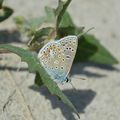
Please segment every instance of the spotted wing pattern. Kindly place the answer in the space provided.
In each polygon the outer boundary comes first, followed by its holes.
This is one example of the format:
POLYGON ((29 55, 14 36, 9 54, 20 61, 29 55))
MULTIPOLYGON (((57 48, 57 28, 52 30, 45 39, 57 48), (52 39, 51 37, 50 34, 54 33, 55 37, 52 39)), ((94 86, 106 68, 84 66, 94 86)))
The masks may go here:
POLYGON ((59 43, 60 43, 64 51, 64 53, 66 61, 66 65, 64 66, 66 66, 66 70, 67 74, 67 76, 70 70, 75 56, 78 44, 78 40, 77 36, 68 36, 66 37, 65 37, 61 39, 60 39, 59 43))
POLYGON ((59 40, 50 42, 45 45, 39 52, 38 57, 42 65, 48 73, 55 81, 59 82, 63 83, 62 82, 66 81, 66 78, 69 72, 75 55, 77 47, 77 37, 75 36, 69 36, 65 37, 59 40))

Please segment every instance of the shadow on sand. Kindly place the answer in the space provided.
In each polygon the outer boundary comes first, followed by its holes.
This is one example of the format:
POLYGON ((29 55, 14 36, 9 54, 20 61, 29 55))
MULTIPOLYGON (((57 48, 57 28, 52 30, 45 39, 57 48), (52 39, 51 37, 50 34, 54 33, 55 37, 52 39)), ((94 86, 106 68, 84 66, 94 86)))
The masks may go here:
POLYGON ((14 43, 26 43, 22 41, 24 40, 21 39, 21 33, 20 35, 19 31, 15 30, 10 31, 8 30, 0 30, 0 44, 14 43))
MULTIPOLYGON (((76 75, 84 75, 88 77, 97 77, 95 78, 107 77, 107 76, 104 72, 104 74, 98 72, 94 72, 89 70, 84 69, 87 67, 87 68, 91 67, 100 69, 110 71, 115 71, 120 72, 120 70, 113 66, 109 65, 105 65, 92 63, 87 62, 85 63, 78 63, 73 65, 70 72, 70 76, 78 74, 76 75)), ((0 71, 7 69, 11 71, 12 71, 19 72, 17 71, 18 67, 10 66, 0 66, 0 71)), ((28 68, 26 67, 20 67, 19 71, 21 72, 28 71, 28 68)), ((1 58, 0 58, 1 61, 3 59, 1 58)))
MULTIPOLYGON (((91 103, 94 98, 96 94, 93 90, 77 90, 69 89, 67 90, 63 90, 63 92, 70 100, 74 105, 79 113, 84 113, 85 108, 91 103)), ((66 119, 67 120, 76 120, 74 114, 73 116, 73 111, 70 110, 69 107, 68 107, 61 101, 55 96, 51 95, 48 90, 48 89, 44 87, 38 88, 34 86, 30 86, 30 90, 31 89, 40 93, 40 94, 45 96, 45 98, 50 100, 51 102, 51 106, 52 104, 53 109, 59 108, 61 111, 63 115, 66 119)))

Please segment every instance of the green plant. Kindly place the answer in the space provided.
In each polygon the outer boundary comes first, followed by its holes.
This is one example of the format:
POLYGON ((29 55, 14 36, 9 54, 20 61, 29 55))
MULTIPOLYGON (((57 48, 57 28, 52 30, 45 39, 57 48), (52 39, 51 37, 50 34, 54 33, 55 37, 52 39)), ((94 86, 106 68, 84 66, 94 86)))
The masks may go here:
MULTIPOLYGON (((79 115, 76 109, 69 99, 64 95, 57 85, 50 77, 46 72, 42 66, 37 58, 37 53, 33 54, 30 50, 37 51, 41 48, 41 47, 52 39, 58 39, 65 36, 70 35, 77 35, 83 32, 84 28, 85 27, 77 27, 73 22, 69 14, 66 10, 71 1, 72 0, 59 0, 58 8, 54 9, 49 7, 45 7, 46 15, 41 18, 37 18, 29 20, 26 19, 22 17, 16 17, 15 20, 16 23, 21 32, 26 33, 26 34, 30 39, 29 43, 28 44, 29 50, 25 50, 21 48, 6 44, 2 44, 1 43, 0 48, 5 49, 16 54, 20 56, 22 61, 27 62, 28 66, 30 72, 34 72, 36 74, 35 81, 35 85, 36 83, 39 87, 43 85, 46 86, 51 93, 52 94, 57 96, 75 112, 78 116, 79 118, 79 115)), ((118 63, 116 59, 101 45, 93 35, 86 34, 80 38, 79 39, 79 43, 78 48, 74 62, 79 62, 90 61, 107 64, 113 64, 118 63)))
POLYGON ((13 10, 10 8, 6 6, 3 6, 3 0, 0 0, 0 22, 4 21, 5 20, 10 17, 13 13, 13 10))

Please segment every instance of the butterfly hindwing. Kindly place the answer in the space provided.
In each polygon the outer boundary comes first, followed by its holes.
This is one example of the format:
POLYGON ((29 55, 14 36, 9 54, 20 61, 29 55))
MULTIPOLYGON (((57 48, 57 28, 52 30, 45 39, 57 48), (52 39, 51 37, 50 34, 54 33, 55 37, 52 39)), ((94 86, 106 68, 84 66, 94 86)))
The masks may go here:
POLYGON ((66 65, 65 67, 66 60, 65 62, 65 56, 59 43, 53 42, 51 42, 47 44, 40 50, 39 55, 38 54, 41 63, 50 76, 55 80, 58 80, 60 82, 65 79, 65 75, 66 73, 65 74, 66 67, 65 69, 66 65))

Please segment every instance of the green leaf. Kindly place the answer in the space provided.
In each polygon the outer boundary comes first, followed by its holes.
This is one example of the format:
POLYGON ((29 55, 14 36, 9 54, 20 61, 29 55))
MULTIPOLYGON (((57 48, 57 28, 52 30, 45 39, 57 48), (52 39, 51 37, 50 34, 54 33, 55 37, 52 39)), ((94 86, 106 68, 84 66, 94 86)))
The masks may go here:
MULTIPOLYGON (((38 34, 38 30, 46 27, 48 28, 49 27, 53 28, 52 27, 56 28, 55 27, 55 20, 56 20, 55 16, 54 9, 51 8, 46 6, 45 8, 46 16, 41 17, 33 18, 27 20, 26 18, 19 16, 15 17, 14 20, 16 24, 19 31, 24 34, 31 39, 34 35, 38 34)), ((36 44, 41 44, 38 42, 33 43, 36 45, 34 46, 39 46, 35 48, 35 49, 39 47, 40 46, 36 44)), ((32 49, 34 48, 33 46, 32 49)), ((35 41, 37 41, 36 39, 35 41)))
MULTIPOLYGON (((18 16, 13 19, 16 24, 17 27, 19 31, 21 31, 23 33, 29 33, 30 29, 30 26, 28 24, 26 19, 22 16, 18 16)), ((32 30, 31 29, 31 31, 32 31, 32 30)))
POLYGON ((13 10, 11 8, 7 7, 2 7, 2 9, 0 9, 0 22, 4 21, 5 20, 13 14, 13 10))
MULTIPOLYGON (((90 61, 103 64, 115 64, 119 62, 109 53, 111 52, 109 52, 98 42, 99 40, 97 39, 92 35, 85 34, 83 38, 82 36, 79 40, 78 48, 75 58, 74 62, 76 63, 77 62, 83 62, 90 61)), ((77 35, 83 32, 84 27, 82 27, 78 28, 74 23, 72 20, 72 19, 69 14, 70 13, 65 12, 65 14, 64 14, 60 24, 58 32, 59 34, 59 38, 69 35, 77 35)))
POLYGON ((61 28, 63 27, 59 28, 59 32, 58 30, 60 38, 65 37, 63 36, 73 35, 77 35, 81 33, 82 33, 82 32, 84 28, 84 27, 77 28, 73 27, 69 26, 71 27, 65 27, 61 28))
POLYGON ((34 32, 35 34, 36 29, 40 27, 44 22, 46 19, 45 17, 40 18, 42 17, 32 18, 28 20, 21 16, 18 16, 14 18, 14 20, 17 26, 18 30, 19 30, 23 33, 27 35, 29 37, 33 36, 34 32))
POLYGON ((100 41, 93 36, 93 35, 86 34, 80 38, 79 41, 78 45, 77 54, 76 54, 74 62, 81 62, 90 61, 103 64, 116 64, 119 62, 109 53, 111 52, 109 52, 97 41, 100 41))
POLYGON ((34 18, 27 20, 27 25, 34 31, 38 28, 44 23, 46 22, 46 17, 36 17, 38 18, 34 18))
POLYGON ((67 12, 65 12, 60 23, 59 28, 64 27, 76 27, 76 26, 73 21, 69 13, 67 12))
POLYGON ((71 17, 68 12, 65 12, 62 19, 60 24, 59 27, 58 32, 59 38, 69 35, 77 35, 83 32, 84 28, 85 27, 77 27, 74 23, 71 17))
POLYGON ((39 87, 43 85, 43 83, 39 73, 37 71, 35 78, 35 84, 39 86, 39 87))
POLYGON ((55 32, 54 28, 50 27, 45 27, 47 28, 43 28, 41 29, 36 31, 33 35, 31 41, 29 41, 28 46, 30 49, 31 50, 38 50, 42 47, 44 46, 45 42, 46 39, 48 43, 49 39, 52 39, 52 37, 55 38, 54 36, 54 32, 55 32))
POLYGON ((56 14, 57 19, 56 22, 56 29, 58 32, 59 26, 60 24, 64 14, 65 13, 68 6, 72 0, 59 0, 59 3, 57 8, 55 12, 56 14))
POLYGON ((22 61, 26 62, 28 65, 29 70, 32 72, 39 73, 40 76, 43 84, 46 86, 51 93, 52 94, 56 95, 57 96, 67 105, 78 115, 79 118, 79 115, 76 109, 68 98, 64 95, 57 85, 46 72, 40 63, 38 59, 36 54, 32 54, 30 51, 26 50, 25 50, 21 48, 6 44, 1 44, 0 47, 1 48, 5 49, 16 54, 20 56, 22 61))
MULTIPOLYGON (((118 61, 98 42, 100 40, 96 39, 93 35, 90 35, 86 34, 86 36, 85 34, 83 38, 82 36, 79 40, 78 48, 77 53, 75 57, 74 63, 78 62, 83 62, 90 61, 103 64, 114 64, 118 63, 118 61)), ((59 34, 59 38, 69 35, 77 35, 83 32, 84 27, 82 27, 78 28, 74 23, 72 20, 72 19, 69 14, 70 13, 65 12, 65 14, 64 14, 60 24, 58 32, 59 34)))

